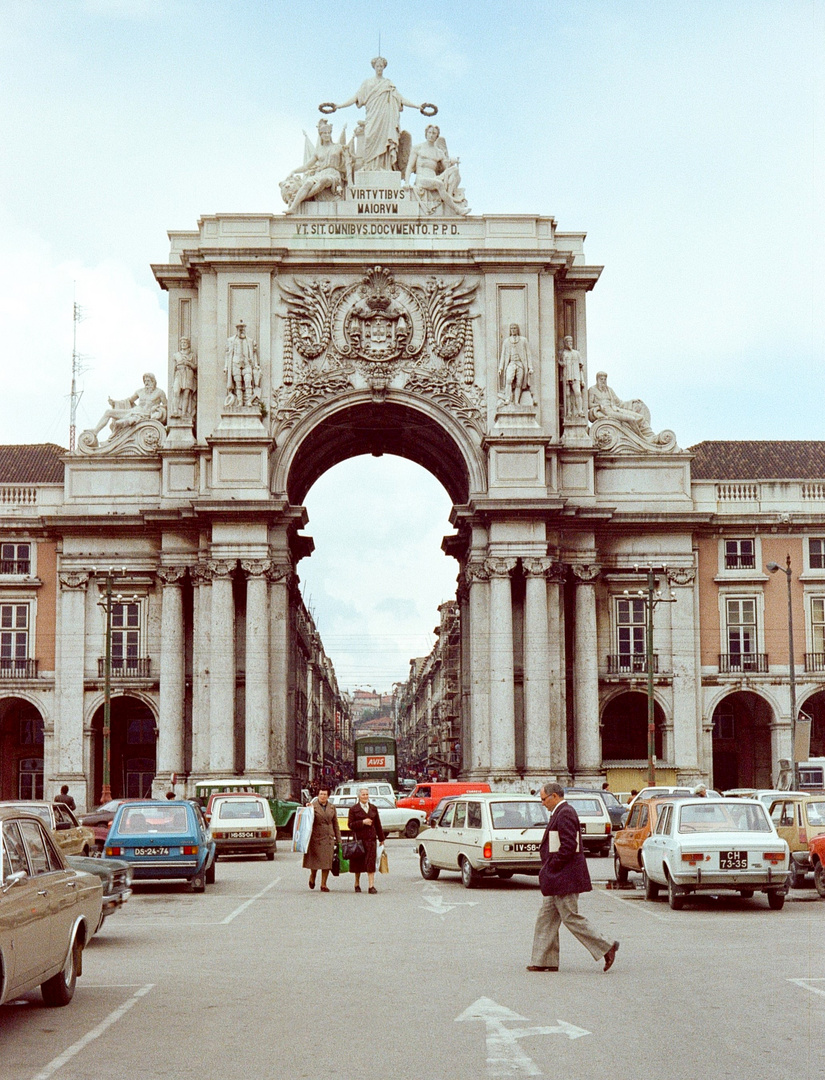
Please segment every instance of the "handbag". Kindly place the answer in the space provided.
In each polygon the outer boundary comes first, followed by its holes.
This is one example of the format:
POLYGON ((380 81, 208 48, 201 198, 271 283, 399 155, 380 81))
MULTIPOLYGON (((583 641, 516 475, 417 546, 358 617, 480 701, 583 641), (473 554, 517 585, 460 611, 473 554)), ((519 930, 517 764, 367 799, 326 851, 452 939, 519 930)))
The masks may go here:
POLYGON ((340 864, 340 850, 338 844, 336 843, 334 850, 333 858, 331 868, 332 877, 338 877, 341 871, 340 864))
POLYGON ((348 861, 361 856, 365 855, 365 848, 363 842, 359 839, 348 839, 343 842, 342 850, 344 858, 348 861))
POLYGON ((384 874, 389 873, 388 862, 386 851, 382 850, 379 863, 379 873, 384 874))

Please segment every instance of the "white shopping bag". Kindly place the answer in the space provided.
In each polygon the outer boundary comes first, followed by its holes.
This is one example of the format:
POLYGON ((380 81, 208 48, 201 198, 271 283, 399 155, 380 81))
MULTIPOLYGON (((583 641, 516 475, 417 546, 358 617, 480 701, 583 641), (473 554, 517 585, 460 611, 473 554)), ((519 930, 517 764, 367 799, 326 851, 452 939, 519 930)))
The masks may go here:
POLYGON ((305 854, 308 850, 314 822, 314 807, 310 805, 299 808, 295 815, 293 829, 292 850, 305 854))

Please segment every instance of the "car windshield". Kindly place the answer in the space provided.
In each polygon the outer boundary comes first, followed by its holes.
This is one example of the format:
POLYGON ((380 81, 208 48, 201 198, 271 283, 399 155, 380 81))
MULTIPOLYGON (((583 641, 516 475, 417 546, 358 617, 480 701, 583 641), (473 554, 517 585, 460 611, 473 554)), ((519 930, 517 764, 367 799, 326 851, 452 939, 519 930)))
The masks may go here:
POLYGON ((738 805, 714 803, 683 805, 679 807, 680 813, 678 832, 682 834, 691 833, 718 833, 771 832, 771 826, 763 807, 756 803, 751 803, 741 800, 738 805))
POLYGON ((167 806, 138 806, 125 809, 119 825, 119 831, 128 834, 185 834, 190 830, 185 806, 165 805, 167 806))
POLYGON ((521 828, 544 827, 548 819, 548 815, 542 804, 534 799, 521 801, 491 802, 490 807, 493 827, 501 829, 512 828, 521 828))
POLYGON ((825 827, 825 800, 808 803, 807 808, 807 813, 808 823, 812 826, 821 826, 825 827))
POLYGON ((218 819, 259 819, 264 817, 263 804, 257 800, 247 800, 237 798, 230 800, 223 800, 218 803, 218 819))
POLYGON ((603 812, 601 807, 601 803, 599 799, 583 799, 566 797, 566 801, 576 810, 577 814, 585 816, 602 816, 603 812))

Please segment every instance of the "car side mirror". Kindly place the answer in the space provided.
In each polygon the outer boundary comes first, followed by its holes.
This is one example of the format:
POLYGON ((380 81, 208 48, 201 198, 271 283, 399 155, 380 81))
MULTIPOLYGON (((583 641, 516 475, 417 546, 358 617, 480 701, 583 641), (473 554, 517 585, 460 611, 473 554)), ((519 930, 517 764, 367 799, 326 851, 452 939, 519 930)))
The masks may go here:
POLYGON ((28 876, 27 872, 21 870, 9 875, 5 880, 2 887, 2 891, 4 894, 15 885, 27 878, 28 876))
POLYGON ((69 822, 64 821, 60 821, 56 823, 56 831, 65 831, 70 829, 74 826, 69 822))

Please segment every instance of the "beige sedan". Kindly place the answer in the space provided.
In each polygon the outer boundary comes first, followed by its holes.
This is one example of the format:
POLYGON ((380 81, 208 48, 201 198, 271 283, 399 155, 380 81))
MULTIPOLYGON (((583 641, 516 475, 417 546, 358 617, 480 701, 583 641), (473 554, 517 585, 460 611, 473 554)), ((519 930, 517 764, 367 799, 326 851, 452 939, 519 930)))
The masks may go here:
POLYGON ((7 807, 0 807, 0 1005, 39 986, 45 1003, 50 1006, 68 1005, 74 993, 76 981, 82 970, 82 950, 100 923, 103 887, 99 877, 69 868, 41 818, 7 807))
POLYGON ((0 802, 0 808, 11 808, 20 813, 34 814, 52 831, 54 838, 64 855, 80 855, 87 856, 96 849, 96 840, 94 830, 80 824, 72 811, 65 804, 26 800, 16 802, 12 801, 0 802))

